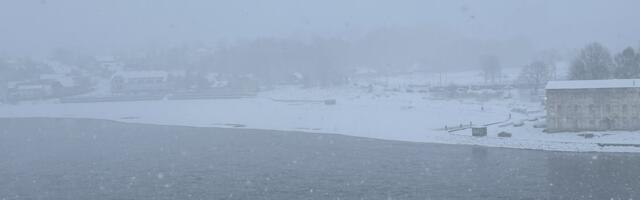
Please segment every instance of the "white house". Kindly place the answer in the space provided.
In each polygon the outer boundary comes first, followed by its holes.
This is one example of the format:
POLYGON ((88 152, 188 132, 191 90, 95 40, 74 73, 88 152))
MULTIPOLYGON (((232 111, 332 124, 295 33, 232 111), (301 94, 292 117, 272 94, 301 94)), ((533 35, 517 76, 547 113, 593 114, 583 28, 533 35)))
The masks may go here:
POLYGON ((25 81, 21 82, 9 82, 7 85, 7 99, 10 101, 33 100, 51 98, 55 96, 56 92, 61 86, 59 83, 50 81, 25 81))
POLYGON ((114 74, 111 80, 111 89, 112 93, 137 94, 154 94, 166 92, 169 88, 169 73, 162 71, 125 71, 114 74))

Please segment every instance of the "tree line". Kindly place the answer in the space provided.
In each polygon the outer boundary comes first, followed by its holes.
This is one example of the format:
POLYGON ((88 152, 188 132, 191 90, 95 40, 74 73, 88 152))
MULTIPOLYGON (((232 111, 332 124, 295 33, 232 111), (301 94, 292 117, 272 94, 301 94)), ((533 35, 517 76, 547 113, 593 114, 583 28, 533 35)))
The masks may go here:
POLYGON ((569 79, 574 80, 590 80, 613 79, 623 79, 640 78, 640 54, 632 47, 628 47, 612 56, 612 55, 608 49, 599 43, 591 43, 582 49, 572 62, 569 71, 569 79))
MULTIPOLYGON (((628 47, 621 51, 613 55, 610 52, 606 47, 599 43, 591 43, 580 49, 578 53, 571 61, 567 78, 571 80, 592 80, 615 79, 629 79, 640 78, 640 53, 632 47, 628 47)), ((544 58, 535 59, 531 63, 523 67, 518 78, 518 84, 523 87, 539 89, 544 87, 548 81, 556 79, 556 68, 555 63, 560 59, 551 55, 544 58)))
MULTIPOLYGON (((394 27, 373 30, 356 37, 296 38, 288 38, 268 37, 223 41, 213 44, 202 43, 174 46, 158 46, 134 48, 107 53, 121 61, 127 69, 170 70, 184 70, 197 75, 209 72, 232 74, 253 74, 260 83, 268 85, 280 84, 291 79, 302 79, 303 84, 309 86, 328 86, 346 83, 345 79, 354 72, 364 68, 383 74, 390 74, 409 71, 440 72, 451 70, 469 70, 479 68, 477 60, 482 60, 487 82, 498 82, 501 78, 500 65, 508 66, 526 60, 532 47, 527 41, 518 39, 499 41, 488 41, 466 38, 465 36, 425 27, 394 27), (501 57, 499 61, 485 55, 493 55, 501 57)), ((94 62, 89 52, 75 52, 63 49, 57 49, 51 55, 52 59, 71 66, 76 66, 93 71, 99 71, 99 66, 94 62)))

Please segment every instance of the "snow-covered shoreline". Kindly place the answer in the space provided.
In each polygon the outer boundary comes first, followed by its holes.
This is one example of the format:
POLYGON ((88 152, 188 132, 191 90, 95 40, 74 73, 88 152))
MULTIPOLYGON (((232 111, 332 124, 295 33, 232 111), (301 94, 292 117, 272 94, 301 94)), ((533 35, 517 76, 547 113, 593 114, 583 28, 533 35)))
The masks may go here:
POLYGON ((540 105, 518 102, 514 100, 495 100, 487 102, 480 102, 472 100, 433 100, 424 94, 399 92, 393 93, 372 94, 353 88, 313 89, 283 88, 263 93, 254 98, 232 99, 143 101, 63 104, 52 102, 33 102, 14 105, 0 105, 0 117, 10 118, 45 117, 104 119, 134 123, 204 127, 242 128, 327 133, 331 133, 388 140, 452 144, 478 145, 482 146, 555 151, 588 152, 640 152, 640 138, 640 134, 633 132, 618 132, 592 133, 593 137, 589 138, 579 135, 585 133, 543 133, 541 128, 533 128, 534 120, 544 115, 544 111, 533 114, 523 114, 511 112, 513 108, 541 109, 540 105), (488 124, 502 122, 491 126, 487 137, 472 137, 469 129, 453 132, 444 131, 444 126, 453 127, 464 124, 488 124), (327 105, 313 102, 277 101, 273 99, 337 100, 337 105, 327 105), (501 138, 496 135, 501 132, 508 132, 513 135, 509 138, 501 138), (517 127, 510 124, 524 122, 524 126, 517 127))

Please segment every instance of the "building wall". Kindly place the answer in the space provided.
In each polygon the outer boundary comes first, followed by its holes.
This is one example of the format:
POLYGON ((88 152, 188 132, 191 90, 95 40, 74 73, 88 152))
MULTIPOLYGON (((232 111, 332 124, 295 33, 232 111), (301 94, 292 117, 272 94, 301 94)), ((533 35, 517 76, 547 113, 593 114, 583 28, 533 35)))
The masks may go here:
POLYGON ((546 90, 547 129, 552 132, 557 131, 593 131, 616 130, 640 130, 640 88, 616 88, 614 89, 573 89, 551 90, 546 90))
POLYGON ((8 95, 8 90, 7 83, 0 80, 0 103, 6 102, 8 95))
POLYGON ((120 78, 114 78, 111 83, 112 89, 111 87, 112 92, 121 93, 156 93, 165 91, 169 89, 169 85, 165 78, 161 77, 145 77, 141 78, 126 78, 128 79, 120 78))

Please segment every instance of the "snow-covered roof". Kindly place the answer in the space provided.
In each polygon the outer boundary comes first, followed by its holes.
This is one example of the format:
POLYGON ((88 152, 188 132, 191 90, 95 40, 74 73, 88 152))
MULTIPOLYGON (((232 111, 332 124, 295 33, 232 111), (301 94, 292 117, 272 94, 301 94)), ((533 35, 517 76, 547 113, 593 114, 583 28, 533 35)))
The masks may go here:
POLYGON ((297 79, 302 80, 300 79, 304 79, 304 75, 302 73, 298 72, 294 72, 292 75, 297 79))
POLYGON ((47 60, 43 61, 46 65, 47 65, 57 74, 68 74, 72 71, 74 67, 69 65, 66 65, 56 61, 47 60))
POLYGON ((137 78, 145 78, 160 77, 166 79, 168 76, 168 72, 162 71, 121 71, 123 72, 118 72, 113 76, 116 77, 121 77, 126 79, 137 78))
POLYGON ((356 68, 355 71, 355 73, 359 75, 370 74, 375 74, 378 72, 374 69, 368 68, 356 68))
POLYGON ((10 81, 6 83, 6 88, 14 88, 18 86, 20 84, 24 82, 25 81, 10 81))
POLYGON ((43 80, 50 80, 55 81, 59 83, 64 87, 73 87, 75 86, 75 82, 72 77, 67 76, 58 74, 42 74, 44 75, 40 75, 40 79, 43 80))
POLYGON ((549 90, 562 89, 593 89, 616 88, 640 88, 640 79, 611 79, 607 80, 582 80, 560 81, 549 81, 545 89, 549 90))
POLYGON ((33 85, 20 85, 15 89, 24 90, 41 89, 48 89, 52 87, 48 85, 39 84, 35 84, 33 85))

